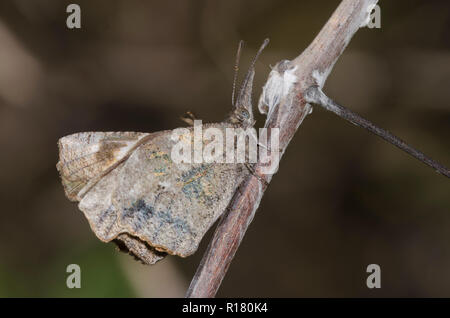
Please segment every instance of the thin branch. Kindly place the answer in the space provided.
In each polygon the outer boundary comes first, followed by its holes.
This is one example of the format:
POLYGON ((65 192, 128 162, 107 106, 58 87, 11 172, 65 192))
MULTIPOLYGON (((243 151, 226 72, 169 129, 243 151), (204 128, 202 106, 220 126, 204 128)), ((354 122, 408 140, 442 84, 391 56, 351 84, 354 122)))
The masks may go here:
POLYGON ((372 133, 378 136, 414 157, 432 168, 439 173, 447 177, 450 177, 450 173, 449 169, 425 155, 425 154, 409 145, 399 138, 387 131, 377 126, 348 109, 338 104, 324 94, 318 86, 312 86, 306 91, 305 98, 307 102, 316 104, 346 120, 358 126, 366 129, 372 133))
MULTIPOLYGON (((265 127, 270 128, 279 128, 279 145, 282 155, 303 120, 309 113, 310 107, 304 97, 305 91, 311 86, 317 83, 317 75, 320 75, 319 85, 322 86, 335 63, 342 53, 352 37, 358 30, 367 21, 370 7, 376 4, 378 0, 343 0, 331 17, 311 44, 302 54, 292 61, 279 63, 273 69, 266 85, 268 85, 272 75, 282 77, 285 71, 290 70, 295 77, 295 84, 284 94, 276 97, 276 103, 269 112, 265 127)), ((224 277, 244 235, 255 214, 267 185, 272 178, 272 174, 264 174, 266 164, 258 162, 254 168, 255 172, 246 178, 240 186, 233 197, 227 210, 221 218, 211 241, 195 274, 187 293, 186 297, 214 297, 224 277)))

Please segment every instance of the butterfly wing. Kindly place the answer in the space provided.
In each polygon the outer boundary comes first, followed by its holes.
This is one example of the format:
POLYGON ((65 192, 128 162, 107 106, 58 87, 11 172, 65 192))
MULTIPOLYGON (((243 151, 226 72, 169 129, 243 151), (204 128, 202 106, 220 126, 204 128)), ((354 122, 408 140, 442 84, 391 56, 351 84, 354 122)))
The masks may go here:
POLYGON ((88 186, 93 184, 127 157, 149 134, 133 132, 84 132, 63 137, 58 142, 60 160, 57 165, 67 197, 72 201, 79 201, 89 188, 88 186))
POLYGON ((60 160, 57 165, 67 197, 73 201, 80 201, 79 207, 84 213, 92 229, 98 238, 105 242, 114 241, 120 249, 128 252, 147 264, 153 264, 164 257, 164 253, 158 252, 139 239, 128 234, 118 223, 117 209, 112 203, 112 194, 117 186, 117 178, 125 160, 142 142, 151 138, 153 134, 130 132, 87 132, 70 135, 62 138, 58 142, 60 154, 60 160))
MULTIPOLYGON (((201 239, 207 231, 228 206, 232 196, 248 171, 242 164, 210 163, 174 163, 171 159, 171 153, 174 143, 169 132, 153 139, 137 148, 124 164, 120 172, 118 186, 111 200, 118 210, 119 222, 120 226, 126 228, 128 233, 139 238, 160 251, 185 257, 195 252, 201 239)), ((192 138, 193 131, 191 127, 190 132, 192 138)), ((193 140, 187 136, 186 140, 193 140)))
POLYGON ((145 242, 126 233, 121 233, 123 234, 118 235, 114 241, 119 247, 122 251, 127 252, 145 264, 151 265, 155 263, 165 257, 166 253, 159 252, 145 242))
MULTIPOLYGON (((152 134, 136 133, 83 133, 67 136, 59 140, 60 160, 57 166, 67 195, 71 200, 80 201, 79 208, 85 215, 92 229, 99 239, 106 242, 113 241, 145 263, 152 264, 161 259, 167 253, 185 257, 195 252, 202 238, 207 231, 228 206, 232 196, 248 171, 243 164, 209 163, 174 163, 171 158, 172 148, 175 144, 170 130, 152 134)), ((193 139, 193 128, 188 128, 189 134, 182 139, 190 144, 193 139)), ((211 124, 224 132, 226 127, 222 124, 211 124)))

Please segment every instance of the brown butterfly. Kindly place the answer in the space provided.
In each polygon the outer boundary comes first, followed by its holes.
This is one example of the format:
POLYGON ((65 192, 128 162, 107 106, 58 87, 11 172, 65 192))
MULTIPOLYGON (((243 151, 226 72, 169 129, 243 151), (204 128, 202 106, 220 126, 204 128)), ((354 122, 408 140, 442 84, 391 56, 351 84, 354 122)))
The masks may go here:
MULTIPOLYGON (((171 158, 171 153, 174 142, 171 137, 173 130, 151 133, 127 132, 88 132, 78 133, 63 137, 58 141, 59 151, 59 161, 57 165, 67 197, 72 201, 78 202, 79 209, 84 213, 97 237, 104 242, 114 241, 121 250, 128 252, 146 264, 153 264, 168 254, 185 257, 194 253, 205 233, 225 210, 240 183, 251 172, 244 163, 175 163, 171 158)), ((223 131, 227 128, 246 128, 254 126, 251 98, 255 63, 259 55, 268 43, 266 38, 253 60, 235 101, 234 95, 238 62, 243 42, 240 41, 236 62, 232 101, 233 109, 224 122, 207 124, 203 127, 213 127, 223 131)), ((187 135, 183 136, 188 142, 192 142, 193 128, 189 126, 187 135)))

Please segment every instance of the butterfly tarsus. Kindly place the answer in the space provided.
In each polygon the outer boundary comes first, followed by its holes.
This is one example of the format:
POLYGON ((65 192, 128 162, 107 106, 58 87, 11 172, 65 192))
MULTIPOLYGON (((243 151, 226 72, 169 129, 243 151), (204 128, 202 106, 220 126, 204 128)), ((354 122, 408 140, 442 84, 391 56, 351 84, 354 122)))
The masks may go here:
POLYGON ((179 118, 190 126, 194 126, 194 121, 198 119, 197 118, 193 112, 189 111, 187 111, 184 115, 179 118))

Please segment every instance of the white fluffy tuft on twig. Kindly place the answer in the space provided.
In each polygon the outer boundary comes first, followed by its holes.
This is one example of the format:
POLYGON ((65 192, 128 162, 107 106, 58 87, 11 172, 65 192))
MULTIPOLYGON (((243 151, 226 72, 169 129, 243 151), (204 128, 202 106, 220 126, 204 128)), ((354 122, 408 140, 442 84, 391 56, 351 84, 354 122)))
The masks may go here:
POLYGON ((294 86, 298 79, 295 73, 297 66, 288 69, 281 73, 280 73, 276 67, 272 70, 264 87, 258 103, 258 108, 261 114, 267 114, 267 117, 270 117, 270 115, 273 111, 279 104, 281 100, 289 94, 291 90, 294 86))

